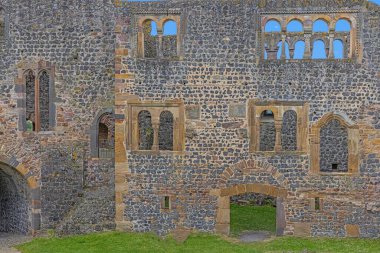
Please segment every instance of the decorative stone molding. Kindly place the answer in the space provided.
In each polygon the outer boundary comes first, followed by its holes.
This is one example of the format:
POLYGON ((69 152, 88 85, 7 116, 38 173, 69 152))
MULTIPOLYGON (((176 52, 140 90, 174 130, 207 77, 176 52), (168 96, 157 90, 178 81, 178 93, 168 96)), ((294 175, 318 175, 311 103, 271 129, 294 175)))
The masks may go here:
POLYGON ((128 103, 127 107, 128 113, 128 129, 127 148, 133 151, 146 152, 151 152, 155 153, 160 152, 166 152, 164 151, 158 151, 158 129, 160 121, 160 116, 162 112, 167 111, 171 112, 174 118, 173 127, 173 151, 182 152, 184 149, 185 131, 184 126, 185 118, 185 114, 184 105, 182 101, 167 101, 162 103, 158 102, 150 101, 142 101, 138 102, 132 102, 128 103), (139 150, 139 137, 138 114, 143 111, 147 111, 150 113, 154 130, 154 142, 152 150, 139 150))
MULTIPOLYGON (((297 148, 296 152, 307 152, 307 139, 308 119, 308 115, 309 107, 307 103, 299 102, 285 102, 277 101, 259 102, 252 99, 249 103, 249 109, 248 116, 249 114, 250 144, 250 151, 255 152, 260 151, 260 123, 261 115, 265 110, 269 110, 273 112, 274 116, 275 123, 276 129, 276 143, 274 151, 264 151, 267 152, 283 152, 281 146, 281 128, 284 112, 291 110, 297 113, 297 148)), ((288 152, 293 152, 291 151, 285 151, 288 152)))
POLYGON ((174 21, 177 27, 176 44, 176 55, 175 59, 182 59, 182 52, 181 52, 183 41, 182 43, 183 37, 183 32, 181 28, 181 17, 180 15, 164 13, 156 14, 151 15, 145 14, 143 16, 139 15, 137 19, 137 26, 138 30, 137 41, 137 55, 141 58, 145 58, 145 44, 144 23, 149 20, 154 21, 157 25, 157 40, 158 45, 157 50, 157 58, 165 58, 163 50, 163 34, 164 26, 167 21, 174 21))
POLYGON ((285 215, 283 201, 288 197, 287 185, 287 181, 284 176, 269 164, 267 162, 254 160, 244 160, 227 169, 221 174, 221 178, 217 189, 210 190, 210 195, 218 197, 217 198, 216 223, 215 228, 216 233, 228 235, 230 231, 230 197, 247 193, 258 193, 268 195, 277 198, 277 216, 276 214, 277 231, 278 235, 282 235, 285 229, 286 225, 285 215), (230 178, 232 178, 237 172, 241 172, 246 175, 251 175, 260 172, 265 172, 271 175, 277 182, 281 186, 257 183, 244 183, 228 187, 227 184, 230 178))
POLYGON ((358 124, 357 126, 349 119, 344 115, 332 112, 325 115, 317 122, 311 127, 310 140, 310 168, 310 172, 314 174, 341 175, 351 175, 359 173, 359 141, 360 137, 358 124), (337 172, 331 173, 332 172, 325 173, 321 172, 320 167, 320 132, 321 128, 331 120, 335 120, 339 121, 341 125, 347 128, 348 134, 348 173, 338 173, 337 172))
POLYGON ((36 132, 40 132, 40 126, 39 99, 39 79, 40 74, 46 71, 49 76, 49 128, 54 129, 56 122, 56 107, 54 102, 55 100, 55 90, 54 86, 55 72, 55 67, 52 63, 42 60, 36 62, 21 62, 19 65, 17 78, 15 78, 15 91, 18 95, 19 121, 18 127, 20 131, 27 131, 26 120, 26 73, 31 70, 35 78, 35 106, 36 110, 35 121, 35 128, 36 132))
POLYGON ((263 12, 260 13, 261 19, 260 29, 261 39, 259 51, 260 52, 259 59, 264 59, 265 50, 268 54, 268 60, 277 60, 278 43, 282 41, 282 46, 281 59, 286 59, 285 52, 285 41, 289 46, 289 50, 290 58, 293 58, 296 42, 301 41, 305 42, 304 60, 311 59, 313 46, 314 41, 321 40, 325 43, 326 54, 328 59, 334 59, 334 40, 341 40, 344 45, 344 50, 343 59, 354 59, 360 62, 362 57, 359 29, 357 10, 335 10, 333 11, 305 11, 263 12), (328 33, 312 32, 313 23, 317 20, 323 20, 327 22, 329 27, 328 33), (351 28, 351 32, 336 32, 335 29, 336 22, 341 19, 346 20, 350 22, 351 28), (278 21, 281 25, 281 32, 265 32, 265 26, 269 20, 278 21), (303 32, 287 32, 287 24, 294 20, 300 21, 303 25, 303 32))

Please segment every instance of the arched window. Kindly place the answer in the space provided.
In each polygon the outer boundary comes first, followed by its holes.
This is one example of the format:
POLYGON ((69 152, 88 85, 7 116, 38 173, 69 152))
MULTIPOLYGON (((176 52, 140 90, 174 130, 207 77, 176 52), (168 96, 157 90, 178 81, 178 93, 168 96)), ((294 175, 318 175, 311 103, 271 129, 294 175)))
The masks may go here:
POLYGON ((49 120, 50 104, 49 97, 50 91, 49 93, 50 85, 50 78, 47 72, 46 71, 42 71, 39 77, 39 110, 40 126, 40 130, 43 131, 48 131, 50 128, 49 120))
POLYGON ((174 21, 170 20, 165 22, 163 28, 162 49, 162 53, 164 57, 173 57, 177 56, 177 23, 174 21))
POLYGON ((269 110, 265 110, 261 115, 260 122, 260 151, 274 151, 276 135, 274 116, 273 112, 269 110))
POLYGON ((305 42, 303 41, 299 41, 295 43, 295 47, 294 54, 293 58, 296 59, 302 59, 304 58, 305 48, 305 42))
POLYGON ((341 20, 338 20, 335 27, 335 31, 338 32, 350 32, 351 28, 351 26, 350 22, 344 19, 339 19, 341 20))
POLYGON ((97 143, 99 158, 112 158, 114 157, 115 125, 114 118, 112 114, 113 113, 105 113, 99 118, 98 122, 97 143))
POLYGON ((334 48, 334 58, 337 59, 343 59, 344 57, 344 45, 342 41, 340 40, 334 40, 333 46, 334 48))
POLYGON ((281 24, 276 20, 270 20, 266 23, 265 28, 265 32, 281 32, 281 24))
POLYGON ((144 110, 140 112, 138 116, 139 136, 139 150, 152 150, 153 143, 154 139, 154 130, 152 126, 152 122, 151 115, 149 111, 144 110))
MULTIPOLYGON (((287 42, 285 42, 285 53, 286 59, 290 59, 290 55, 289 46, 287 42)), ((282 51, 282 44, 284 43, 280 42, 278 44, 278 49, 279 47, 277 54, 277 59, 281 59, 282 51)))
POLYGON ((303 24, 298 20, 293 20, 289 22, 287 26, 287 32, 303 32, 303 24))
POLYGON ((348 149, 348 132, 346 127, 341 124, 338 120, 332 119, 323 126, 320 131, 320 170, 323 172, 348 172, 348 158, 349 154, 348 149))
POLYGON ((153 58, 157 57, 158 38, 157 37, 157 23, 151 20, 147 20, 143 23, 144 43, 144 57, 149 58, 153 58))
POLYGON ((319 32, 328 32, 329 30, 327 22, 321 19, 317 20, 313 23, 313 30, 312 30, 314 33, 319 32))
POLYGON ((297 149, 297 114, 294 110, 289 110, 284 113, 283 117, 282 130, 281 129, 282 135, 281 139, 282 141, 282 150, 285 151, 296 151, 297 149))
POLYGON ((174 118, 172 113, 168 111, 163 111, 160 115, 159 136, 159 150, 168 150, 172 151, 173 149, 173 135, 174 125, 173 127, 174 122, 174 118))
POLYGON ((326 53, 325 44, 323 40, 315 40, 313 44, 312 59, 326 59, 327 57, 326 53))
POLYGON ((35 76, 32 70, 28 70, 26 73, 25 77, 26 93, 26 125, 27 131, 35 131, 36 129, 36 120, 35 99, 35 76))
POLYGON ((163 35, 166 36, 170 36, 177 35, 177 23, 174 21, 173 20, 169 20, 164 23, 163 30, 163 35))

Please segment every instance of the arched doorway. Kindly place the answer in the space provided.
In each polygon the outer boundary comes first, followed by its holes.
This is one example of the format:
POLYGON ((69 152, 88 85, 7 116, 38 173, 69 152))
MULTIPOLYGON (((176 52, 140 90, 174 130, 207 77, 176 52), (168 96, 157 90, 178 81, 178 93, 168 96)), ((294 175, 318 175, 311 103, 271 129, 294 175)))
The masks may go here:
POLYGON ((220 177, 220 181, 217 189, 210 190, 210 194, 217 197, 215 232, 221 234, 230 235, 230 218, 231 208, 230 201, 232 196, 245 195, 243 194, 255 193, 273 197, 276 201, 276 236, 284 235, 286 226, 286 219, 284 203, 285 203, 288 195, 287 187, 288 183, 286 178, 275 168, 267 162, 260 160, 244 160, 224 170, 220 177))
POLYGON ((0 162, 0 233, 5 233, 26 235, 32 232, 32 219, 31 198, 31 194, 29 190, 27 180, 14 168, 4 163, 0 162))
POLYGON ((274 197, 276 198, 276 235, 283 235, 285 228, 286 224, 285 219, 285 214, 283 202, 287 195, 287 190, 268 185, 262 184, 240 184, 242 185, 237 185, 227 188, 221 189, 220 194, 218 197, 218 201, 216 221, 216 231, 217 233, 229 235, 230 233, 230 201, 231 197, 248 193, 258 193, 274 197))

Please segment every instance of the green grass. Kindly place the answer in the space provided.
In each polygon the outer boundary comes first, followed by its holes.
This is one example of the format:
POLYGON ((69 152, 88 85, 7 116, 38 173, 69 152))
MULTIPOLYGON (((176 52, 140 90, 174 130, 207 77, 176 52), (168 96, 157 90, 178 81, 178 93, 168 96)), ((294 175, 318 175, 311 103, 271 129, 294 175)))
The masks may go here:
POLYGON ((309 239, 290 237, 286 237, 278 238, 272 241, 249 244, 239 244, 228 241, 218 236, 205 234, 192 234, 185 243, 180 244, 169 238, 163 239, 151 234, 124 233, 118 232, 107 233, 95 234, 62 238, 44 239, 38 239, 20 246, 17 248, 23 253, 237 253, 277 253, 290 252, 295 253, 301 252, 307 249, 309 252, 326 253, 378 253, 380 248, 380 240, 358 239, 309 239))
POLYGON ((231 203, 230 226, 231 235, 235 236, 239 234, 244 231, 267 231, 275 233, 276 229, 276 208, 271 206, 242 206, 231 203))

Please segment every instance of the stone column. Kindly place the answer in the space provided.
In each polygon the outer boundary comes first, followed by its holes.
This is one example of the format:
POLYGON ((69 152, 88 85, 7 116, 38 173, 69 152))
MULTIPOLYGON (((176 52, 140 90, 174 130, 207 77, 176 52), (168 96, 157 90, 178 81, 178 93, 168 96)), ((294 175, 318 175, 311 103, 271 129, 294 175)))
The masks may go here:
POLYGON ((304 59, 310 59, 312 55, 311 52, 311 44, 310 37, 311 39, 311 34, 305 34, 305 46, 304 59))
POLYGON ((158 58, 163 58, 162 48, 162 44, 163 36, 162 31, 158 31, 158 39, 157 54, 158 58))
POLYGON ((328 59, 333 59, 334 57, 334 48, 333 44, 334 40, 334 33, 330 33, 329 36, 329 46, 328 59))
POLYGON ((275 152, 278 152, 282 150, 281 132, 282 128, 282 120, 276 120, 275 123, 276 136, 275 145, 275 152))
POLYGON ((156 119, 155 122, 152 123, 152 125, 154 133, 154 137, 152 149, 154 151, 158 151, 159 149, 159 122, 156 122, 156 119))
POLYGON ((286 44, 285 45, 286 34, 282 34, 282 37, 281 35, 282 43, 281 41, 282 45, 281 56, 281 60, 286 59, 286 53, 285 49, 286 50, 285 46, 286 44))

